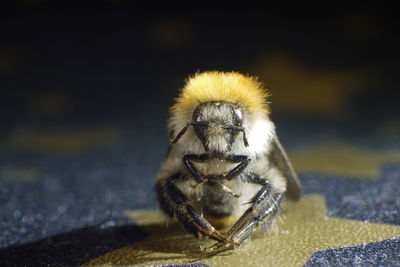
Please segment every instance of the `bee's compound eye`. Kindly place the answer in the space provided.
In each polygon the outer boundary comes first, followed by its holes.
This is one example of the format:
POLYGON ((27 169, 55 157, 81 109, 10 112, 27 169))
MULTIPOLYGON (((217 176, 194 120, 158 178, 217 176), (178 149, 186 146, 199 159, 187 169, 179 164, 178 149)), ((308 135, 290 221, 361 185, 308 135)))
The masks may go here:
POLYGON ((233 122, 235 126, 242 126, 243 121, 242 112, 240 108, 235 108, 233 111, 233 122))
POLYGON ((203 121, 202 115, 200 111, 198 109, 193 115, 193 122, 199 122, 203 121))

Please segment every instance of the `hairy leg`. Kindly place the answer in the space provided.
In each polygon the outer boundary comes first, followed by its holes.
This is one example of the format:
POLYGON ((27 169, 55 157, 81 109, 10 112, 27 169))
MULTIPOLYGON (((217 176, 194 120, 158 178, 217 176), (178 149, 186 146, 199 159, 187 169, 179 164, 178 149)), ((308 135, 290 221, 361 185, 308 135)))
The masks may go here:
POLYGON ((249 177, 248 182, 261 185, 261 189, 257 193, 250 202, 250 206, 226 234, 230 242, 219 242, 208 248, 203 249, 206 253, 213 252, 223 247, 232 247, 232 245, 240 245, 244 240, 248 238, 254 227, 266 219, 266 224, 270 223, 274 219, 280 208, 280 202, 283 198, 283 194, 276 191, 271 186, 266 180, 258 177, 249 177))
POLYGON ((207 236, 220 242, 229 242, 225 235, 220 233, 206 220, 197 212, 191 204, 189 198, 183 194, 181 190, 174 184, 174 181, 182 180, 182 176, 178 173, 164 180, 161 180, 157 182, 156 188, 161 208, 169 215, 178 219, 185 229, 199 238, 203 236, 207 236))

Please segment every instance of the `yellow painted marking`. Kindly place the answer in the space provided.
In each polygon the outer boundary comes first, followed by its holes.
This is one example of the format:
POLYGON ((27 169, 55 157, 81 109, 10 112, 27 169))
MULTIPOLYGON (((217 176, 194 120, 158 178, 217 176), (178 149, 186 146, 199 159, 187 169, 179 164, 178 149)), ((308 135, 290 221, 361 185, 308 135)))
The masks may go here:
POLYGON ((53 129, 36 131, 22 130, 7 138, 2 143, 7 145, 11 145, 21 149, 43 151, 52 151, 69 154, 72 153, 78 153, 99 145, 111 143, 116 140, 119 136, 117 131, 111 128, 92 128, 90 129, 81 129, 77 130, 63 129, 53 129))
POLYGON ((4 168, 0 169, 0 181, 3 180, 17 180, 27 182, 31 182, 36 180, 39 176, 39 170, 35 168, 19 168, 17 169, 13 168, 4 168))
POLYGON ((335 175, 373 179, 378 179, 380 176, 380 167, 386 163, 400 163, 400 151, 375 151, 363 149, 358 147, 340 142, 333 142, 331 143, 323 144, 297 150, 290 151, 289 156, 297 172, 302 172, 335 175))
POLYGON ((264 56, 258 56, 254 64, 252 74, 259 76, 260 80, 264 82, 271 93, 272 111, 293 112, 299 112, 315 114, 321 114, 335 116, 345 115, 349 107, 348 102, 349 98, 361 90, 363 85, 377 79, 377 74, 368 69, 348 69, 316 68, 306 64, 282 52, 276 52, 274 53, 269 53, 264 56))
POLYGON ((163 224, 162 215, 155 211, 133 211, 126 214, 151 234, 148 238, 129 246, 111 252, 89 262, 82 266, 149 266, 161 264, 196 262, 204 263, 213 266, 303 266, 314 252, 329 248, 337 248, 384 240, 400 236, 400 226, 365 222, 360 221, 327 217, 324 197, 320 195, 307 196, 296 203, 287 203, 284 214, 284 222, 280 224, 278 231, 269 234, 259 233, 253 237, 251 241, 234 250, 225 252, 208 258, 202 258, 203 254, 198 252, 198 245, 210 245, 215 242, 208 240, 197 240, 176 224, 172 224, 167 227, 163 224))

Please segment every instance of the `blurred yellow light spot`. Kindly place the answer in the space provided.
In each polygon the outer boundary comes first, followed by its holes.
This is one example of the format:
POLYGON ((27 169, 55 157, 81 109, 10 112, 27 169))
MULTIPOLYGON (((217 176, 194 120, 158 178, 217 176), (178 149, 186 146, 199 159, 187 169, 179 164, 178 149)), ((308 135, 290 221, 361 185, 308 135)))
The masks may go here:
POLYGON ((16 72, 21 68, 24 62, 23 58, 24 54, 24 52, 22 48, 17 45, 13 46, 1 46, 0 49, 0 76, 11 73, 16 72))
POLYGON ((335 175, 348 177, 376 179, 380 177, 380 169, 383 164, 388 163, 400 163, 400 151, 377 151, 362 149, 352 145, 340 142, 332 142, 309 147, 290 151, 289 156, 297 172, 335 175))
POLYGON ((349 110, 349 98, 362 89, 362 86, 375 76, 368 70, 321 68, 312 67, 289 56, 283 53, 271 53, 261 57, 254 63, 253 72, 265 84, 271 94, 272 111, 304 113, 306 114, 338 116, 343 115, 349 110))
POLYGON ((392 120, 388 120, 381 122, 377 128, 379 132, 380 133, 384 135, 388 135, 396 137, 400 136, 400 119, 394 119, 392 120))
POLYGON ((373 39, 379 38, 379 31, 380 31, 378 22, 376 17, 372 12, 349 12, 343 16, 343 30, 351 37, 358 39, 366 39, 375 38, 373 39))
POLYGON ((152 24, 147 33, 149 41, 156 46, 163 48, 177 48, 187 44, 193 39, 193 31, 192 26, 189 22, 178 19, 170 18, 168 19, 164 19, 157 21, 153 24, 152 24))
POLYGON ((13 135, 5 139, 2 143, 6 145, 10 145, 22 149, 41 151, 53 151, 66 154, 83 152, 93 147, 111 143, 117 140, 119 137, 118 131, 112 128, 108 128, 100 128, 78 129, 74 130, 68 129, 54 129, 33 131, 25 130, 26 131, 21 130, 13 135))
POLYGON ((65 113, 71 110, 72 106, 71 96, 64 90, 58 89, 51 89, 47 90, 40 91, 34 95, 31 100, 31 106, 34 112, 40 115, 57 115, 65 113))
POLYGON ((31 182, 36 180, 39 176, 39 170, 35 168, 28 168, 24 167, 22 168, 4 168, 0 169, 0 181, 3 180, 15 180, 27 182, 31 182))

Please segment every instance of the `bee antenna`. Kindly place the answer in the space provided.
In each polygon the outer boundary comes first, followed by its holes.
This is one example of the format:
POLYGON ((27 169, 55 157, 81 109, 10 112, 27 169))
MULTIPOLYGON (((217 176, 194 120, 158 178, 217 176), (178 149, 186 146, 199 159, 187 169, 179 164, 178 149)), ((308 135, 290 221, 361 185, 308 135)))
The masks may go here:
POLYGON ((193 124, 187 124, 176 136, 171 142, 173 144, 175 144, 185 133, 187 131, 188 127, 192 125, 193 124))
POLYGON ((242 132, 243 136, 243 141, 246 147, 248 147, 249 146, 245 131, 243 128, 242 132))

